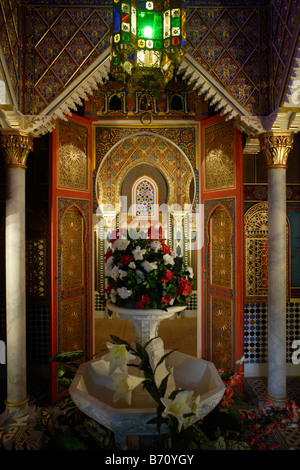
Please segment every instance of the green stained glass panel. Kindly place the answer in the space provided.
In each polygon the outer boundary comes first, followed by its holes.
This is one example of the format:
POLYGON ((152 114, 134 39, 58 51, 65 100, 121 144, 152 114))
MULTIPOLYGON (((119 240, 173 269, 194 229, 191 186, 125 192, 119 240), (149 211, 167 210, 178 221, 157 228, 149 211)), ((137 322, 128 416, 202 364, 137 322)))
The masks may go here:
POLYGON ((138 38, 145 39, 162 39, 162 17, 160 12, 146 11, 138 11, 138 38))

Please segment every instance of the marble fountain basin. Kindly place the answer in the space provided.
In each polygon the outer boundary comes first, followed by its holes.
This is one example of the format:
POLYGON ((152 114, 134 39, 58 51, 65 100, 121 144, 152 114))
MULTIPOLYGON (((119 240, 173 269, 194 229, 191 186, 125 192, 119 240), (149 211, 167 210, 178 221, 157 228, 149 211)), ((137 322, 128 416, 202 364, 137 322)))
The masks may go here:
MULTIPOLYGON (((122 449, 127 449, 127 436, 148 436, 157 434, 157 428, 155 424, 148 424, 149 420, 156 416, 156 403, 149 394, 140 384, 132 393, 132 398, 130 406, 123 398, 114 403, 113 398, 114 392, 108 387, 111 380, 107 372, 107 363, 100 358, 82 364, 79 368, 69 390, 71 397, 78 408, 84 413, 113 432, 116 440, 117 446, 122 449)), ((222 398, 225 388, 220 376, 213 363, 176 351, 169 355, 166 361, 167 368, 172 367, 176 388, 194 390, 194 396, 200 395, 200 401, 193 420, 195 422, 204 417, 215 408, 222 398)), ((137 368, 131 367, 130 374, 139 373, 137 368)), ((161 432, 165 432, 166 428, 162 427, 161 432)))

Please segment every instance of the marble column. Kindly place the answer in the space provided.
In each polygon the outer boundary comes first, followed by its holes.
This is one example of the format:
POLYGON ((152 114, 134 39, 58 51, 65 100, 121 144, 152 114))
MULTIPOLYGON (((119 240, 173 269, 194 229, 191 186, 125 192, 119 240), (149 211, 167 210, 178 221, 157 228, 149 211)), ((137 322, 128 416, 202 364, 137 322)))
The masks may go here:
POLYGON ((25 240, 25 177, 26 161, 29 153, 33 148, 31 136, 27 132, 8 130, 10 131, 1 131, 0 142, 6 169, 6 207, 5 226, 6 300, 6 321, 7 335, 6 339, 7 361, 7 388, 6 409, 10 412, 22 413, 26 409, 28 400, 27 391, 26 340, 26 274, 25 255, 26 251, 25 240))
POLYGON ((283 402, 287 400, 286 385, 286 315, 287 287, 286 230, 286 172, 288 155, 292 147, 293 133, 289 132, 270 132, 262 135, 260 142, 262 151, 266 157, 268 168, 268 394, 268 398, 275 402, 283 402))
POLYGON ((178 255, 183 256, 184 254, 184 238, 183 225, 182 223, 184 219, 186 214, 184 211, 178 210, 173 210, 171 213, 173 217, 174 222, 173 225, 173 248, 174 250, 178 255))

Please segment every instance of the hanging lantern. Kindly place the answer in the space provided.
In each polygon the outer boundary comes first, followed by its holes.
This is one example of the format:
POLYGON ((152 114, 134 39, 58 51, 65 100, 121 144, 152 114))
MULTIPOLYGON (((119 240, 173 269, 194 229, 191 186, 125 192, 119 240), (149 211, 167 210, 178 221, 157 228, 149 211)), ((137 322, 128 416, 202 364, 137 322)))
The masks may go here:
POLYGON ((139 89, 145 90, 155 94, 164 89, 166 85, 174 76, 174 70, 178 67, 184 56, 186 43, 186 13, 180 0, 149 1, 127 0, 114 0, 113 7, 113 27, 111 38, 111 73, 114 78, 127 84, 129 92, 139 89))

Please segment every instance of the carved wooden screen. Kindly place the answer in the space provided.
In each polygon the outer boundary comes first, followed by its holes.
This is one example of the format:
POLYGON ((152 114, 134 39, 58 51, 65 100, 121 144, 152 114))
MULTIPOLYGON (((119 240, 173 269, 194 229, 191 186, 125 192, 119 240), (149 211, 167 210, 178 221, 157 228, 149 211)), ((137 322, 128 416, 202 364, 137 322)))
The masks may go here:
POLYGON ((236 361, 243 356, 243 317, 244 301, 243 262, 243 182, 241 138, 232 121, 226 121, 218 116, 207 120, 202 126, 201 139, 201 166, 202 170, 201 181, 201 188, 202 202, 204 206, 204 219, 203 280, 203 316, 202 333, 203 354, 209 360, 213 361, 218 368, 234 369, 236 361))
MULTIPOLYGON (((245 214, 244 224, 245 244, 245 296, 246 302, 266 302, 268 299, 268 202, 264 201, 253 205, 245 214)), ((290 298, 290 259, 289 236, 289 224, 287 218, 286 223, 286 247, 287 269, 286 273, 287 285, 286 287, 287 303, 290 298)))
MULTIPOLYGON (((82 348, 88 358, 91 353, 91 268, 92 261, 91 252, 92 183, 91 178, 91 134, 89 122, 82 118, 74 116, 69 121, 59 121, 53 134, 52 145, 51 182, 51 290, 51 331, 52 335, 51 350, 52 355, 59 351, 69 351, 82 348)), ((57 400, 61 394, 55 375, 57 365, 53 362, 51 370, 51 396, 53 401, 57 400)))

